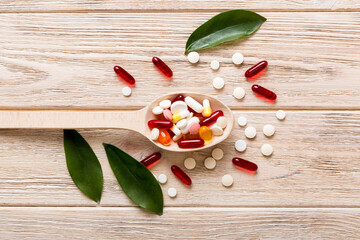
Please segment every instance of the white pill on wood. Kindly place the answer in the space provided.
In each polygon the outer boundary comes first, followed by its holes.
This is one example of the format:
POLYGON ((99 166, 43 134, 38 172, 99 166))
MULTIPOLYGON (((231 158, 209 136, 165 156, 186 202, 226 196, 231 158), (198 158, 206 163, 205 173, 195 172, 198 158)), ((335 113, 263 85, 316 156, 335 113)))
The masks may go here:
POLYGON ((240 152, 242 152, 246 150, 247 146, 246 142, 243 140, 237 140, 235 143, 235 149, 240 152))
POLYGON ((217 148, 213 149, 212 153, 212 157, 216 160, 221 160, 223 158, 224 154, 223 150, 220 148, 217 148))
POLYGON ((272 155, 273 151, 273 147, 269 144, 263 144, 261 148, 261 152, 264 156, 268 156, 272 155))
POLYGON ((190 52, 187 57, 189 62, 195 64, 193 63, 197 63, 200 59, 200 57, 198 53, 196 52, 190 52))
POLYGON ((276 117, 280 120, 281 120, 285 119, 286 115, 285 111, 281 110, 278 110, 276 113, 276 117))
POLYGON ((232 60, 235 65, 239 65, 243 63, 244 59, 244 56, 240 53, 234 53, 232 57, 232 60))
POLYGON ((155 115, 159 115, 163 113, 163 108, 159 106, 157 106, 152 109, 152 113, 155 115))
POLYGON ((160 174, 158 177, 158 179, 159 183, 164 184, 167 182, 167 176, 164 174, 160 174))
POLYGON ((209 157, 205 159, 204 164, 206 168, 210 170, 215 168, 216 164, 216 160, 214 158, 210 157, 209 157))
POLYGON ((246 137, 251 139, 255 137, 256 135, 256 129, 253 127, 247 127, 245 130, 245 135, 246 137))
POLYGON ((177 193, 177 190, 174 188, 169 188, 168 191, 168 196, 172 198, 176 197, 177 193))
POLYGON ((220 63, 216 60, 212 60, 214 61, 211 61, 210 65, 211 69, 216 70, 218 70, 220 66, 220 63))
POLYGON ((216 124, 220 127, 224 129, 227 125, 227 119, 224 117, 222 116, 218 118, 216 122, 216 124))
POLYGON ((160 129, 154 128, 151 130, 151 138, 154 142, 155 141, 158 139, 160 131, 158 130, 160 129))
POLYGON ((246 117, 239 117, 237 121, 240 127, 241 126, 242 127, 246 125, 247 124, 247 120, 246 117))
POLYGON ((185 168, 191 170, 195 168, 196 164, 196 162, 194 158, 188 158, 184 160, 184 164, 185 168))
POLYGON ((221 89, 223 88, 225 83, 223 78, 219 77, 217 77, 213 79, 213 87, 216 89, 221 89))
POLYGON ((231 175, 227 174, 223 176, 222 179, 222 184, 226 187, 230 187, 233 183, 233 177, 231 175))
POLYGON ((242 99, 245 95, 245 90, 241 87, 236 87, 233 92, 233 94, 234 98, 238 99, 242 99))
POLYGON ((275 132, 275 127, 272 125, 268 124, 263 127, 263 131, 264 135, 269 137, 273 135, 275 132))
POLYGON ((171 104, 171 101, 169 100, 164 100, 160 102, 159 105, 161 107, 164 109, 170 108, 171 104))
POLYGON ((130 87, 124 87, 122 90, 122 94, 127 97, 131 95, 132 91, 130 87))

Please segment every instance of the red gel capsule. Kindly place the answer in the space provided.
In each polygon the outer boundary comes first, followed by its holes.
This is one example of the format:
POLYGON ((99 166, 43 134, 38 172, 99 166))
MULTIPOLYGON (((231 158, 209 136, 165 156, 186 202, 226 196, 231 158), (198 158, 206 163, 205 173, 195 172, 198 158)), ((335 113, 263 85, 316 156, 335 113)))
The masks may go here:
POLYGON ((209 117, 205 118, 199 122, 200 126, 209 126, 215 123, 216 121, 219 117, 224 115, 222 111, 220 110, 213 112, 209 117))
POLYGON ((175 135, 175 134, 171 129, 167 129, 167 131, 169 134, 172 139, 175 135))
POLYGON ((165 120, 152 120, 148 121, 148 126, 151 128, 168 129, 172 128, 173 127, 173 123, 171 121, 165 120))
POLYGON ((251 78, 258 74, 259 73, 267 67, 268 63, 267 61, 262 61, 258 63, 248 69, 245 73, 245 77, 247 78, 251 78))
POLYGON ((119 77, 130 85, 134 85, 135 84, 135 80, 133 76, 131 75, 125 70, 122 67, 118 66, 114 66, 114 70, 115 72, 119 77))
POLYGON ((267 99, 272 101, 276 100, 277 96, 275 93, 263 87, 256 84, 255 83, 252 87, 252 91, 257 94, 267 99))
POLYGON ((241 158, 236 157, 232 159, 233 164, 238 167, 245 170, 253 173, 254 172, 258 169, 258 166, 254 163, 241 158))
POLYGON ((148 156, 142 160, 140 162, 145 166, 148 168, 149 168, 155 164, 159 161, 161 157, 161 153, 160 152, 156 152, 148 156))
POLYGON ((153 63, 166 77, 171 78, 173 76, 173 72, 172 71, 161 59, 157 57, 153 57, 152 60, 153 63))
POLYGON ((176 177, 180 180, 186 185, 190 185, 192 184, 192 180, 190 178, 182 169, 175 165, 172 165, 171 168, 171 170, 176 177))
POLYGON ((195 138, 193 139, 185 139, 178 141, 178 146, 181 148, 198 148, 204 146, 204 140, 199 138, 195 138))

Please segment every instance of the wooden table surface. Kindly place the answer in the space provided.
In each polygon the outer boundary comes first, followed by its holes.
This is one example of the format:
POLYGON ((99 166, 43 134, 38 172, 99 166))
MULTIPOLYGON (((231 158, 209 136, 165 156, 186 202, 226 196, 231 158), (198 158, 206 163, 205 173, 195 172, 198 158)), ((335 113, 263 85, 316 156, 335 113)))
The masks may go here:
POLYGON ((163 186, 165 207, 163 216, 157 216, 134 206, 121 190, 109 166, 101 142, 112 143, 139 159, 157 150, 145 137, 123 130, 79 130, 94 149, 102 164, 104 175, 104 189, 101 204, 97 205, 81 194, 72 181, 66 169, 61 130, 0 130, 0 239, 121 239, 176 238, 227 239, 231 238, 262 239, 268 238, 303 239, 360 239, 360 233, 360 40, 360 2, 356 0, 251 0, 195 0, 189 1, 161 0, 88 0, 1 0, 0 8, 0 109, 119 109, 131 111, 141 108, 158 96, 173 91, 194 91, 215 96, 230 106, 235 117, 246 116, 250 125, 257 127, 258 135, 255 140, 248 140, 248 149, 242 155, 234 150, 234 141, 244 138, 244 129, 237 126, 228 140, 219 146, 225 150, 225 156, 212 171, 204 169, 203 160, 211 154, 210 150, 184 154, 174 154, 162 150, 163 160, 151 169, 155 175, 168 174, 168 183, 163 186), (199 25, 217 13, 234 8, 254 10, 269 19, 255 35, 245 40, 229 43, 201 52, 201 62, 196 65, 189 64, 184 55, 184 47, 189 34, 199 25), (262 59, 269 60, 268 71, 256 82, 275 91, 278 95, 277 103, 271 105, 254 96, 250 89, 252 84, 242 76, 248 67, 262 59), (191 188, 184 187, 171 173, 169 168, 173 163, 183 167, 183 159, 191 156, 197 160, 197 168, 188 172, 194 181, 191 188), (136 77, 137 82, 130 99, 121 95, 123 83, 118 81, 112 69, 113 65, 121 65, 136 77), (252 175, 236 170, 230 161, 236 155, 255 162, 259 167, 257 174, 252 175), (171 81, 164 80, 150 63, 153 56, 159 56, 170 65, 175 74, 171 81), (240 68, 231 64, 231 56, 236 50, 244 54, 245 62, 240 68), (273 124, 278 131, 270 140, 261 133, 263 124, 273 124), (222 76, 227 83, 222 91, 213 90, 211 82, 215 76, 222 76), (268 158, 261 156, 260 147, 265 142, 274 146, 274 154, 268 158), (232 97, 232 90, 238 86, 244 87, 246 98, 239 102, 232 97), (228 173, 234 177, 234 185, 228 189, 221 186, 221 177, 228 173), (286 121, 279 121, 274 117, 277 109, 284 109, 287 113, 286 121), (215 59, 221 62, 221 69, 214 73, 208 63, 215 59), (178 196, 171 200, 166 194, 169 187, 177 188, 178 196))

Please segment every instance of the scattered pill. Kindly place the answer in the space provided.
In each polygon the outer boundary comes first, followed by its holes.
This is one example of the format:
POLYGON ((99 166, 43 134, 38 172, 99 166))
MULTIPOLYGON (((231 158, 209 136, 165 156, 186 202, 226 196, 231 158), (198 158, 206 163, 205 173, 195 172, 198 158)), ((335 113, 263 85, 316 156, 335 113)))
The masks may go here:
POLYGON ((275 132, 275 127, 272 125, 268 124, 263 127, 263 131, 264 135, 268 137, 272 136, 275 132))
POLYGON ((122 94, 127 97, 131 95, 132 91, 130 87, 124 87, 122 90, 122 94))
POLYGON ((244 98, 245 94, 245 90, 241 87, 236 87, 233 92, 233 94, 234 98, 239 99, 240 99, 244 98))
POLYGON ((220 148, 217 148, 213 149, 212 153, 212 157, 216 160, 221 160, 223 158, 224 154, 223 150, 220 148))
POLYGON ((245 73, 245 77, 247 78, 251 78, 255 76, 262 71, 267 67, 268 63, 267 61, 262 61, 258 63, 249 68, 245 73))
POLYGON ((167 182, 167 176, 164 174, 160 174, 158 177, 158 179, 159 183, 164 184, 167 182))
POLYGON ((278 110, 276 113, 276 117, 280 120, 281 120, 285 119, 286 115, 285 111, 281 110, 278 110))
POLYGON ((247 120, 246 117, 239 117, 237 121, 240 127, 241 126, 242 127, 246 125, 247 124, 247 120))
POLYGON ((158 128, 153 128, 151 131, 151 138, 154 142, 155 141, 158 139, 159 135, 160 132, 158 128))
POLYGON ((216 122, 217 126, 218 126, 224 129, 227 125, 227 119, 224 117, 222 116, 218 118, 216 122))
POLYGON ((204 146, 204 140, 199 138, 194 138, 196 139, 185 139, 181 140, 178 142, 178 146, 181 148, 198 148, 204 146))
POLYGON ((216 160, 214 158, 210 157, 206 158, 204 161, 204 165, 207 169, 211 170, 215 168, 216 166, 216 160))
POLYGON ((243 63, 244 59, 244 56, 240 53, 234 53, 232 57, 232 60, 235 65, 239 65, 243 63))
POLYGON ((152 167, 155 164, 159 161, 161 157, 161 153, 160 152, 156 152, 148 156, 142 160, 140 162, 145 166, 148 168, 152 167))
POLYGON ((188 110, 184 110, 184 111, 179 112, 172 115, 172 118, 174 122, 177 122, 184 118, 188 117, 190 113, 188 110))
POLYGON ((188 108, 187 104, 183 101, 177 101, 173 103, 172 104, 170 109, 172 114, 175 114, 183 111, 187 111, 188 109, 188 108))
POLYGON ((237 140, 235 143, 235 149, 239 152, 244 152, 246 150, 247 146, 246 142, 243 140, 237 140))
POLYGON ((171 128, 171 131, 176 135, 181 135, 182 133, 180 129, 175 125, 171 128))
POLYGON ((152 113, 155 115, 159 115, 163 113, 163 108, 159 106, 157 106, 152 109, 152 113))
POLYGON ((203 106, 197 101, 191 97, 190 96, 186 96, 188 97, 185 97, 185 102, 187 105, 188 106, 198 113, 201 113, 203 110, 203 106))
POLYGON ((236 157, 232 159, 233 164, 237 167, 239 168, 253 173, 254 172, 258 169, 258 166, 254 163, 241 158, 236 157))
POLYGON ((208 99, 204 99, 203 102, 203 108, 202 115, 205 117, 209 117, 211 115, 212 111, 210 105, 210 103, 208 99))
POLYGON ((270 156, 273 152, 273 147, 269 144, 263 144, 261 148, 261 153, 265 156, 270 156))
POLYGON ((253 127, 247 127, 245 130, 245 136, 250 139, 254 138, 256 135, 256 129, 253 127))
POLYGON ((176 125, 179 129, 181 129, 187 126, 187 120, 185 119, 183 119, 179 121, 176 125))
POLYGON ((186 169, 191 170, 195 168, 196 164, 196 162, 194 158, 188 158, 184 160, 184 165, 186 169))
MULTIPOLYGON (((118 77, 119 77, 124 81, 130 85, 134 85, 135 84, 135 80, 133 76, 131 75, 125 70, 122 67, 118 66, 114 66, 114 70, 118 77)), ((124 90, 123 91, 124 93, 124 90)))
POLYGON ((209 126, 215 123, 216 121, 219 117, 224 115, 222 111, 220 110, 214 112, 208 117, 203 119, 199 122, 200 124, 200 126, 209 126))
POLYGON ((171 104, 171 101, 169 100, 164 100, 160 102, 159 105, 161 108, 165 109, 170 108, 171 104))
POLYGON ((219 77, 217 77, 213 79, 213 86, 215 89, 219 89, 218 90, 223 88, 225 83, 223 78, 219 77))
POLYGON ((186 185, 191 185, 192 182, 189 176, 179 167, 175 165, 172 165, 171 168, 171 170, 176 177, 180 180, 186 185))
POLYGON ((161 72, 167 77, 170 78, 173 76, 173 72, 172 71, 168 66, 168 65, 164 63, 161 59, 157 57, 153 57, 152 60, 153 63, 159 70, 161 72))
POLYGON ((177 190, 174 188, 169 188, 168 191, 168 196, 172 198, 176 197, 177 193, 177 190))
POLYGON ((170 110, 169 109, 165 109, 164 111, 163 109, 163 114, 165 119, 171 121, 172 119, 172 114, 170 110))
POLYGON ((211 130, 214 136, 221 136, 223 133, 224 132, 223 129, 216 124, 212 124, 214 125, 210 126, 210 130, 211 130))
POLYGON ((165 120, 160 120, 154 119, 156 120, 152 120, 148 121, 148 126, 151 128, 168 129, 169 129, 173 127, 173 123, 171 121, 165 120))
POLYGON ((200 128, 200 124, 197 122, 193 122, 188 125, 188 130, 190 134, 194 135, 198 133, 200 128))
POLYGON ((200 59, 200 57, 198 53, 196 52, 190 52, 187 57, 189 62, 195 64, 193 63, 197 63, 200 59))
POLYGON ((232 186, 233 182, 233 177, 231 175, 227 174, 223 176, 222 179, 222 183, 225 187, 229 187, 232 186))
POLYGON ((171 139, 170 135, 167 130, 163 129, 161 129, 159 133, 158 141, 162 144, 166 146, 166 145, 170 145, 171 141, 171 139))
POLYGON ((256 84, 255 83, 252 87, 252 91, 257 95, 267 99, 271 101, 272 101, 276 100, 277 96, 275 93, 263 87, 256 84))
POLYGON ((220 63, 216 60, 212 60, 214 61, 211 61, 210 65, 211 69, 216 70, 218 70, 220 66, 220 63))

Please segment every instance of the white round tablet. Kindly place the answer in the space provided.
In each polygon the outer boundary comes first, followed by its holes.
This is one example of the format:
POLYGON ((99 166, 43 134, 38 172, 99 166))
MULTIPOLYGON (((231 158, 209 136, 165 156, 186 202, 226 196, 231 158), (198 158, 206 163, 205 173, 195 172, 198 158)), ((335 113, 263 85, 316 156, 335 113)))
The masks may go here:
POLYGON ((164 100, 160 102, 159 105, 161 108, 166 109, 170 107, 171 105, 171 101, 169 100, 164 100))
POLYGON ((183 101, 178 101, 174 102, 171 106, 170 111, 171 109, 172 114, 175 114, 183 111, 187 111, 188 109, 188 108, 187 104, 183 101))
POLYGON ((214 158, 210 157, 209 157, 205 159, 204 164, 206 168, 210 170, 215 168, 216 164, 216 160, 214 158))
POLYGON ((160 132, 158 128, 153 128, 151 131, 151 138, 154 142, 155 141, 158 139, 159 135, 160 132))
POLYGON ((164 174, 160 174, 158 177, 158 179, 159 183, 164 184, 167 182, 167 176, 164 174))
POLYGON ((270 156, 273 152, 273 147, 269 144, 263 144, 261 148, 261 153, 265 156, 270 156))
POLYGON ((158 115, 162 114, 163 110, 163 108, 159 106, 157 106, 152 109, 152 113, 155 115, 158 115))
POLYGON ((247 120, 246 117, 239 117, 237 121, 240 127, 241 126, 242 127, 246 125, 247 124, 247 120))
POLYGON ((168 191, 168 196, 172 198, 176 197, 177 193, 177 190, 174 188, 169 188, 168 191))
POLYGON ((194 158, 188 158, 184 160, 184 164, 185 168, 190 170, 195 168, 196 164, 196 162, 194 158))
POLYGON ((221 160, 223 158, 224 154, 223 150, 220 148, 217 148, 213 149, 212 153, 212 157, 216 160, 221 160))
POLYGON ((224 129, 227 125, 227 118, 226 118, 222 116, 218 118, 216 122, 217 126, 218 126, 224 129))
POLYGON ((245 130, 245 135, 246 137, 251 139, 255 137, 256 135, 256 129, 253 127, 247 127, 245 130))
POLYGON ((231 175, 227 174, 223 176, 222 179, 222 184, 226 187, 230 187, 233 183, 233 177, 231 175))
POLYGON ((241 87, 236 87, 233 92, 233 94, 234 98, 239 99, 240 99, 244 98, 245 94, 245 90, 241 87))
POLYGON ((235 143, 235 149, 240 152, 242 152, 246 150, 247 146, 246 142, 243 140, 237 140, 235 143))
POLYGON ((213 87, 216 89, 221 89, 223 88, 225 83, 224 84, 224 79, 220 77, 217 77, 213 79, 213 87))
POLYGON ((211 69, 216 70, 218 70, 220 66, 220 63, 216 60, 212 60, 214 61, 211 61, 210 65, 211 69))
POLYGON ((276 117, 280 120, 281 120, 285 119, 286 115, 285 111, 281 110, 278 110, 276 113, 276 117))
POLYGON ((199 61, 200 57, 198 53, 196 52, 190 52, 187 57, 189 62, 195 64, 193 63, 197 63, 199 61))
POLYGON ((272 125, 268 124, 263 127, 263 131, 264 135, 269 137, 273 135, 275 132, 275 127, 272 125))
POLYGON ((131 95, 132 91, 130 87, 124 87, 122 90, 122 94, 127 97, 131 95))
POLYGON ((210 130, 211 130, 214 136, 221 136, 223 133, 224 132, 223 129, 216 124, 212 124, 214 125, 210 126, 210 130))
POLYGON ((232 60, 235 65, 239 65, 243 63, 244 59, 244 56, 240 53, 235 53, 234 55, 233 53, 232 60))

